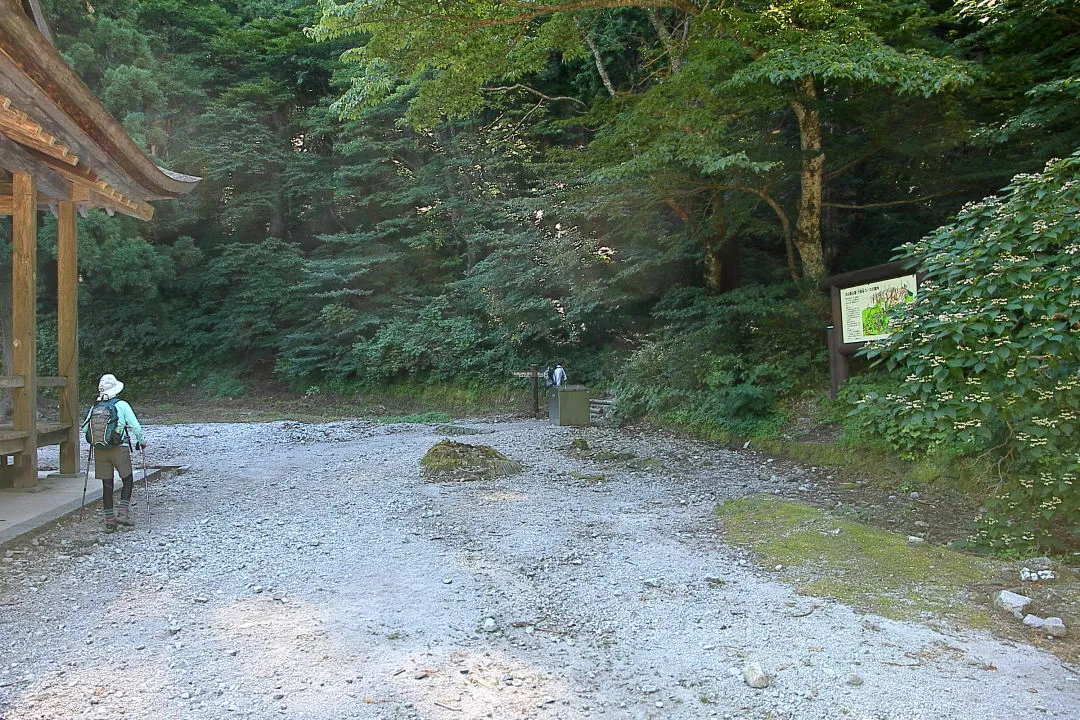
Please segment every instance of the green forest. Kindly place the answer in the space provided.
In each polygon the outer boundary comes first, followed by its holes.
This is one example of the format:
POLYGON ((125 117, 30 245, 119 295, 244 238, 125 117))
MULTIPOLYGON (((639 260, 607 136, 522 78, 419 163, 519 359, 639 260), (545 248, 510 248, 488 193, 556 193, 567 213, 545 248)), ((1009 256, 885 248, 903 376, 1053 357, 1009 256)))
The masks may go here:
MULTIPOLYGON (((394 0, 44 0, 59 50, 104 105, 161 166, 205 178, 191 195, 159 205, 151 223, 93 212, 80 221, 80 340, 85 380, 113 371, 139 392, 199 385, 224 398, 274 386, 315 397, 450 386, 469 393, 524 384, 510 372, 563 361, 572 381, 616 395, 620 415, 723 441, 778 438, 805 409, 842 427, 841 447, 945 467, 945 482, 967 482, 987 500, 971 540, 995 551, 1080 544, 1080 442, 1080 7, 1072 0, 394 0), (900 258, 926 273, 917 301, 893 311, 893 335, 870 344, 838 401, 828 401, 828 299, 817 280, 900 258)), ((46 214, 40 241, 41 363, 55 362, 55 224, 46 214)))

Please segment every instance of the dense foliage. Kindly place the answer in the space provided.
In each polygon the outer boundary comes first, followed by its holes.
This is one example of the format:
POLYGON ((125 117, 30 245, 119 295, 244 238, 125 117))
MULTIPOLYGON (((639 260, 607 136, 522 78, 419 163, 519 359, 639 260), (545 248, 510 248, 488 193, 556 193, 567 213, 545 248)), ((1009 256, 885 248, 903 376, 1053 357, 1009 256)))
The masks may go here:
MULTIPOLYGON (((452 383, 477 387, 511 382, 509 371, 564 361, 573 381, 618 388, 627 414, 643 413, 708 434, 774 432, 795 397, 823 388, 825 308, 812 279, 889 260, 895 248, 923 237, 948 261, 950 232, 939 231, 960 208, 1080 147, 1080 13, 1068 0, 769 0, 551 0, 545 3, 463 0, 377 2, 321 0, 43 0, 62 54, 158 164, 205 178, 192 196, 159 205, 153 224, 94 214, 80 222, 82 368, 87 378, 108 370, 123 376, 135 389, 204 382, 214 393, 235 394, 271 378, 299 392, 366 390, 396 384, 452 383)), ((986 438, 935 424, 944 445, 997 452, 1008 417, 997 408, 985 419, 986 438)), ((41 243, 43 328, 54 314, 52 220, 46 219, 41 243)), ((887 419, 864 426, 888 440, 931 437, 927 418, 910 416, 903 429, 887 419)), ((986 334, 991 346, 1024 347, 1029 327, 997 323, 986 334)), ((871 381, 903 386, 906 358, 871 381)), ((1003 450, 1017 468, 1038 455, 1014 443, 1003 450)), ((1035 202, 1018 187, 1005 203, 1035 202)), ((50 336, 42 333, 42 363, 50 362, 50 336)), ((983 216, 987 233, 1003 218, 983 216)), ((978 224, 968 213, 957 229, 978 224)))
POLYGON ((1080 448, 1075 440, 1080 411, 1080 154, 1051 162, 1043 173, 1017 176, 1003 194, 964 207, 955 222, 904 248, 904 257, 919 263, 926 276, 916 302, 904 305, 896 333, 865 348, 867 357, 883 358, 905 381, 884 398, 872 393, 861 398, 858 410, 903 452, 955 442, 1000 456, 999 488, 976 534, 981 543, 1006 549, 1035 545, 1061 549, 1080 539, 1080 495, 1072 486, 1080 474, 1080 448))
POLYGON ((814 324, 814 313, 795 299, 791 287, 773 285, 741 289, 713 298, 694 288, 670 293, 654 307, 654 316, 663 322, 653 336, 646 338, 630 357, 613 389, 620 398, 620 412, 631 417, 644 415, 703 434, 723 437, 767 434, 783 421, 780 399, 795 394, 803 382, 819 382, 825 353, 824 332, 808 332, 814 324))

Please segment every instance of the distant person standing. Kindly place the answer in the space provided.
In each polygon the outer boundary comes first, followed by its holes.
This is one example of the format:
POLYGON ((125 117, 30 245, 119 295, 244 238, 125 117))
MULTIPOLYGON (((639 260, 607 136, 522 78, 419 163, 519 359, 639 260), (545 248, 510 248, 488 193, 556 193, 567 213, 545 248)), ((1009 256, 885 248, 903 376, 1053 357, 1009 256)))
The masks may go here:
POLYGON ((125 386, 113 374, 104 374, 99 381, 97 400, 88 413, 82 425, 86 440, 91 446, 95 462, 95 476, 102 481, 105 532, 114 532, 118 525, 130 527, 134 524, 131 519, 129 508, 134 485, 132 463, 128 443, 133 435, 138 450, 143 450, 147 445, 144 432, 130 405, 125 401, 116 398, 125 386), (120 475, 123 484, 120 499, 114 510, 113 483, 114 471, 120 475))
POLYGON ((553 372, 552 378, 553 386, 558 387, 564 385, 566 381, 567 377, 566 373, 563 367, 562 363, 557 363, 553 372))

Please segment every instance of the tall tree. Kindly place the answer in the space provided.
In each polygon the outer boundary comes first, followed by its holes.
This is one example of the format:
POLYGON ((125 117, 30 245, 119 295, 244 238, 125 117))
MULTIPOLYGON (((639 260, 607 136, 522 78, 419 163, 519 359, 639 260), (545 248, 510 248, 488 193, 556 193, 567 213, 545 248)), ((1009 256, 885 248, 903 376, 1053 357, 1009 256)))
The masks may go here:
MULTIPOLYGON (((651 67, 635 81, 649 86, 673 74, 703 72, 731 106, 729 113, 711 119, 714 126, 762 107, 789 106, 797 120, 800 182, 793 238, 807 276, 820 276, 827 270, 821 242, 822 186, 826 175, 821 96, 829 85, 887 86, 900 94, 930 95, 971 80, 959 62, 933 55, 907 38, 887 38, 883 31, 901 19, 915 26, 929 13, 923 3, 833 2, 822 0, 752 1, 719 4, 674 0, 558 0, 529 5, 505 0, 405 0, 392 5, 322 0, 322 18, 312 33, 320 39, 360 36, 363 44, 343 57, 362 66, 355 83, 338 104, 343 114, 382 101, 406 85, 418 88, 407 117, 420 125, 436 123, 440 117, 466 117, 487 103, 494 82, 521 81, 544 71, 553 54, 568 59, 592 56, 604 77, 602 58, 581 30, 589 13, 632 7, 646 11, 656 31, 656 45, 669 61, 662 69, 651 67), (726 60, 726 76, 709 74, 719 56, 726 60), (655 10, 670 11, 671 18, 662 18, 655 10)), ((605 79, 609 94, 615 88, 605 79)))

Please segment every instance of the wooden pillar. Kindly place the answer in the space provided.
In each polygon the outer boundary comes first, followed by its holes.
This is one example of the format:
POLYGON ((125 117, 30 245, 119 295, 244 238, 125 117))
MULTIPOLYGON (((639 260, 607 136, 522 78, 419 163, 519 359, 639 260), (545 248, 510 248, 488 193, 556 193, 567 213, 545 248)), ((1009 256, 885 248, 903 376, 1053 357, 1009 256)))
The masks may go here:
POLYGON ((848 356, 842 350, 842 330, 830 325, 827 330, 830 380, 830 397, 836 400, 840 387, 850 378, 850 364, 848 356))
POLYGON ((37 198, 35 178, 29 173, 15 172, 13 177, 12 252, 12 374, 23 378, 22 387, 13 388, 13 430, 26 433, 23 452, 16 457, 14 483, 15 488, 35 487, 37 480, 37 407, 36 356, 36 298, 37 198))
POLYGON ((538 365, 532 364, 530 367, 530 378, 532 398, 532 407, 533 417, 535 418, 539 416, 539 398, 538 391, 539 385, 538 376, 539 372, 538 365))
POLYGON ((70 425, 66 438, 60 445, 60 473, 67 475, 77 474, 80 470, 80 415, 78 385, 78 315, 77 222, 75 202, 70 201, 59 201, 58 212, 57 288, 58 296, 58 330, 57 347, 58 375, 65 378, 68 383, 61 390, 59 405, 60 423, 70 425))

